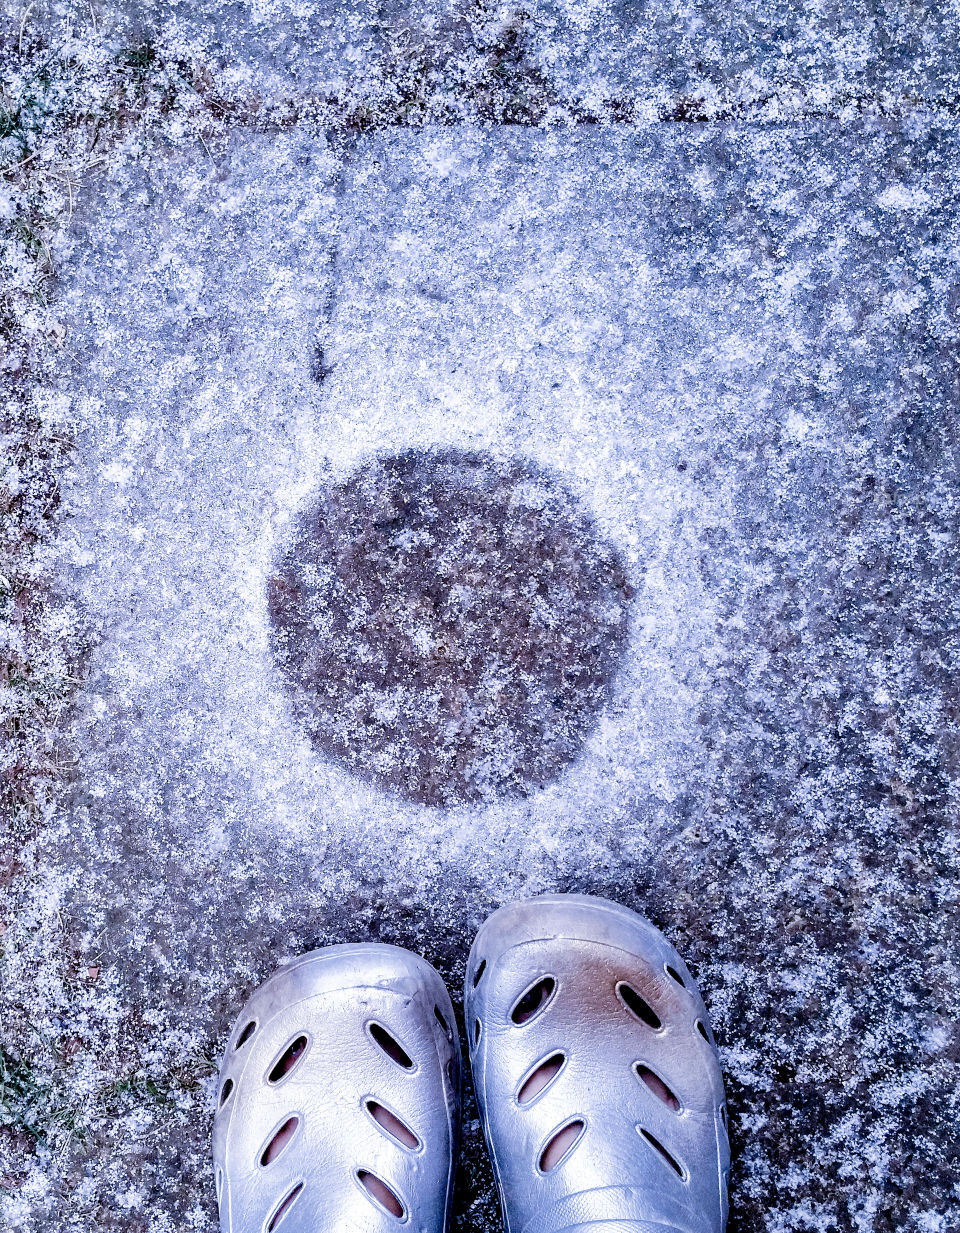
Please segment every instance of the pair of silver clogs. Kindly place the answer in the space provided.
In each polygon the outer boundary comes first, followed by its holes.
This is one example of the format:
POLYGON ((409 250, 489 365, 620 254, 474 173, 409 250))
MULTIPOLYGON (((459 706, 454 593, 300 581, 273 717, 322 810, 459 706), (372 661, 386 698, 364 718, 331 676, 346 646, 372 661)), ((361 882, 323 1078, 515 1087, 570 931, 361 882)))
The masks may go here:
MULTIPOLYGON (((484 923, 471 950, 466 974, 465 1015, 474 1084, 508 1233, 723 1233, 729 1152, 721 1075, 703 1001, 686 966, 663 936, 644 918, 606 900, 582 896, 553 895, 504 906, 484 923)), ((425 960, 398 947, 370 944, 334 946, 309 953, 283 967, 251 996, 231 1035, 220 1076, 214 1132, 215 1178, 222 1229, 231 1233, 392 1233, 443 1233, 448 1220, 459 1131, 460 1051, 452 1003, 441 978, 425 960)))

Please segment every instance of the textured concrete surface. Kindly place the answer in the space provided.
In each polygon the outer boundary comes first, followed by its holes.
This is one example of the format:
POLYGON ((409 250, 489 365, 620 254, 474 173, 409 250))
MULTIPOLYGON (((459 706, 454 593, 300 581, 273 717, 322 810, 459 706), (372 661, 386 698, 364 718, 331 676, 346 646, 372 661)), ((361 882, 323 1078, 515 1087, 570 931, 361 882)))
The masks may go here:
POLYGON ((494 60, 520 52, 526 71, 515 101, 521 109, 530 90, 561 106, 574 100, 597 112, 635 106, 639 115, 655 116, 660 109, 690 119, 744 106, 769 109, 771 115, 849 113, 883 98, 888 105, 955 100, 960 86, 956 49, 960 41, 960 11, 955 4, 929 5, 842 0, 826 5, 799 6, 786 1, 744 4, 659 0, 642 5, 630 0, 534 0, 521 6, 482 0, 318 0, 234 0, 230 3, 178 0, 38 0, 32 15, 58 39, 89 29, 92 18, 101 41, 116 49, 147 41, 205 60, 231 86, 264 93, 339 93, 384 100, 433 70, 434 81, 471 72, 470 59, 488 53, 494 60))
POLYGON ((89 41, 92 25, 98 51, 120 52, 133 47, 164 45, 204 64, 231 90, 268 96, 277 92, 296 93, 307 91, 340 94, 356 88, 360 93, 373 88, 383 51, 383 23, 378 5, 369 0, 344 5, 334 0, 306 3, 295 0, 271 0, 267 3, 182 3, 178 0, 137 0, 88 4, 70 0, 40 0, 32 15, 54 44, 76 38, 80 46, 89 41))
MULTIPOLYGON (((376 937, 420 949, 457 989, 472 932, 494 905, 551 887, 607 894, 652 916, 696 969, 714 1018, 729 1086, 734 1146, 734 1229, 948 1230, 958 1219, 950 1141, 955 978, 949 930, 953 859, 944 835, 955 808, 956 459, 957 145, 953 131, 916 112, 908 122, 768 128, 669 125, 646 131, 431 130, 360 138, 343 158, 307 134, 238 138, 222 160, 171 155, 116 169, 59 250, 73 370, 62 391, 81 433, 59 573, 84 610, 97 646, 70 737, 81 756, 70 814, 44 838, 48 875, 18 923, 17 988, 37 990, 33 1014, 66 1049, 62 1081, 82 1095, 132 1057, 155 1086, 128 1092, 56 1161, 34 1156, 6 1210, 21 1228, 213 1229, 206 1095, 173 1082, 186 1057, 217 1049, 242 998, 284 956, 323 942, 376 937), (438 445, 530 460, 568 488, 623 559, 631 589, 629 638, 608 704, 564 773, 529 797, 445 809, 387 795, 318 755, 292 713, 271 654, 266 583, 316 492, 378 455, 438 445), (53 919, 76 940, 69 962, 96 972, 86 997, 66 996, 53 919)), ((476 1231, 498 1227, 479 1135, 468 1115, 457 1227, 476 1231)))

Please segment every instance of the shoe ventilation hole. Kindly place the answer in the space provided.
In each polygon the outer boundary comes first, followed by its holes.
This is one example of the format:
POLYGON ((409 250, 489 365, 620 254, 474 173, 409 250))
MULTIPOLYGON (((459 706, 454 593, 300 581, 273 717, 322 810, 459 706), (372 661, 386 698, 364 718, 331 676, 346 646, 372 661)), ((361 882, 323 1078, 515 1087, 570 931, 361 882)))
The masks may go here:
POLYGON ((685 982, 682 977, 676 969, 669 965, 665 965, 665 969, 667 973, 676 983, 685 988, 685 982))
POLYGON ((446 1018, 443 1014, 438 1006, 434 1006, 434 1010, 435 1018, 439 1024, 449 1040, 452 1040, 452 1034, 446 1018))
POLYGON ((557 1132, 549 1141, 542 1152, 539 1162, 539 1168, 541 1172, 549 1172, 558 1166, 572 1151, 584 1131, 585 1123, 578 1119, 569 1123, 557 1132))
POLYGON ((660 1155, 671 1167, 679 1177, 684 1178, 684 1173, 682 1166, 659 1140, 643 1127, 638 1127, 639 1133, 660 1155))
POLYGON ((405 1216, 405 1209, 398 1196, 380 1178, 366 1170, 358 1170, 357 1177, 376 1204, 398 1220, 402 1220, 405 1216))
POLYGON ((696 1022, 696 1028, 699 1033, 708 1043, 712 1043, 710 1035, 706 1027, 702 1021, 698 1019, 696 1022))
POLYGON ((486 967, 486 960, 484 959, 480 961, 480 962, 473 975, 473 986, 476 988, 482 977, 486 967))
POLYGON ((556 981, 551 975, 539 980, 522 994, 512 1009, 510 1017, 515 1024, 520 1025, 528 1022, 544 1010, 553 996, 556 986, 556 981))
POLYGON ((254 1020, 247 1023, 238 1037, 234 1049, 239 1050, 252 1037, 258 1024, 254 1020))
POLYGON ((307 1036, 301 1035, 291 1042, 275 1062, 268 1075, 268 1082, 276 1083, 293 1070, 303 1057, 307 1047, 307 1036))
POLYGON ((219 1107, 222 1108, 232 1092, 234 1085, 233 1080, 228 1078, 224 1083, 221 1089, 219 1100, 219 1107))
POLYGON ((680 1101, 669 1087, 653 1070, 641 1063, 637 1063, 635 1069, 638 1076, 645 1085, 657 1098, 674 1111, 680 1111, 680 1101))
POLYGON ((273 1233, 303 1190, 303 1185, 301 1181, 290 1191, 277 1207, 266 1225, 266 1233, 273 1233))
POLYGON ((722 1123, 725 1129, 727 1126, 727 1114, 725 1106, 720 1106, 720 1110, 719 1110, 722 1123))
POLYGON ((299 1117, 295 1115, 288 1118, 279 1128, 267 1144, 260 1157, 260 1165, 266 1167, 275 1161, 293 1138, 299 1126, 299 1117))
POLYGON ((566 1060, 565 1056, 562 1052, 558 1052, 547 1059, 536 1068, 523 1083, 517 1095, 517 1100, 520 1105, 527 1105, 546 1088, 560 1072, 566 1060))
POLYGON ((616 991, 620 999, 628 1011, 650 1028, 656 1030, 662 1026, 660 1019, 653 1009, 639 993, 628 983, 621 981, 616 986, 616 991))
POLYGON ((370 1100, 366 1102, 366 1108, 372 1117, 385 1132, 404 1147, 415 1150, 421 1146, 420 1141, 411 1129, 394 1114, 376 1101, 370 1100))
POLYGON ((481 1021, 476 1018, 474 1026, 474 1046, 478 1045, 480 1040, 482 1028, 481 1021))
POLYGON ((414 1062, 396 1038, 381 1025, 377 1023, 370 1023, 369 1028, 370 1034, 374 1041, 386 1055, 398 1065, 407 1070, 413 1070, 414 1062))
POLYGON ((221 1203, 223 1187, 223 1171, 221 1167, 217 1165, 216 1172, 216 1198, 218 1209, 221 1203))

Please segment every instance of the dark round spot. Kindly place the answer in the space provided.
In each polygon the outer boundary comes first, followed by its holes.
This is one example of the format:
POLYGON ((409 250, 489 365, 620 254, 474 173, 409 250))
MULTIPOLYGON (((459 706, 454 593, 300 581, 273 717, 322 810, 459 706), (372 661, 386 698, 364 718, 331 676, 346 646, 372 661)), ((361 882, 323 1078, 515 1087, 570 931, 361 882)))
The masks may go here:
POLYGON ((444 806, 526 794, 552 779, 576 755, 605 699, 627 636, 627 610, 631 592, 619 554, 604 541, 568 491, 529 461, 499 461, 481 453, 437 449, 375 459, 319 495, 299 521, 294 538, 268 585, 274 654, 296 711, 317 748, 369 782, 422 803, 444 806))

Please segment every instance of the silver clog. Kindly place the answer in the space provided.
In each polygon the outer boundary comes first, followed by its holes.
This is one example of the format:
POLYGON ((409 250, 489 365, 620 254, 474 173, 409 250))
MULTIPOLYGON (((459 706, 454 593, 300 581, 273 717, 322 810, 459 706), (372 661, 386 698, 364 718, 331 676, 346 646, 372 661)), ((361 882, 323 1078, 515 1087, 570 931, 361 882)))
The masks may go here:
POLYGON ((220 1074, 213 1139, 217 1196, 223 1233, 318 1233, 322 1230, 381 1233, 401 1228, 419 1233, 443 1233, 448 1217, 459 1125, 460 1055, 452 1004, 441 978, 424 959, 396 947, 374 944, 329 947, 306 954, 278 971, 252 994, 231 1034, 220 1074))
POLYGON ((475 940, 467 967, 465 1009, 474 1081, 508 1233, 663 1233, 666 1228, 693 1233, 723 1233, 726 1221, 729 1154, 722 1078, 705 1008, 690 972, 663 936, 644 917, 602 899, 572 895, 553 895, 505 906, 489 917, 475 940))

